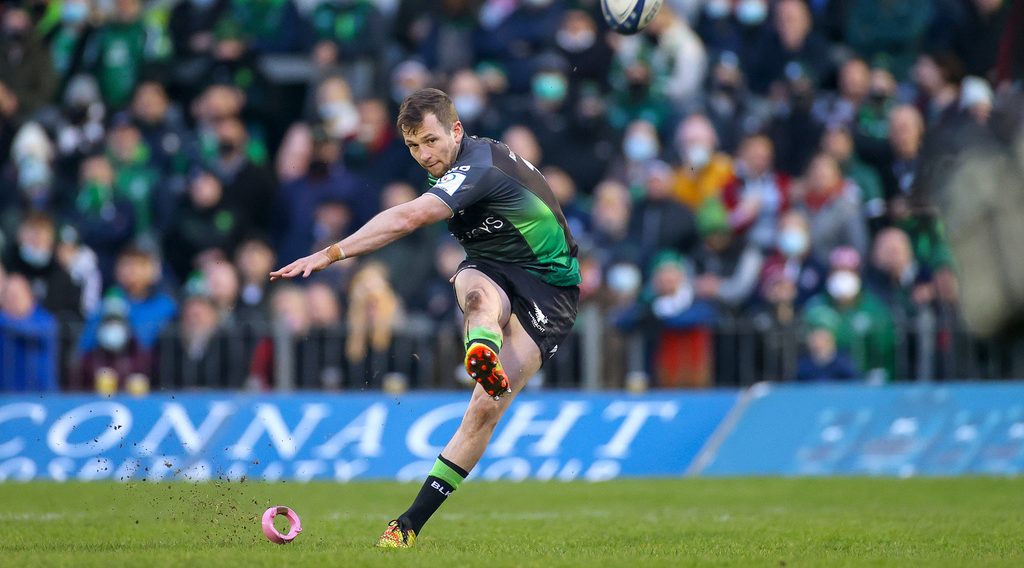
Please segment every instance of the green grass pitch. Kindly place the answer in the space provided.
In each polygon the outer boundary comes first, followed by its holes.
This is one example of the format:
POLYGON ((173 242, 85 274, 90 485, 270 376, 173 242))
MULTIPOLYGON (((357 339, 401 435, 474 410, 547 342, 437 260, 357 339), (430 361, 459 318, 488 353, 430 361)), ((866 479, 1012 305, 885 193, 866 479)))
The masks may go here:
POLYGON ((370 547, 390 517, 403 510, 419 486, 390 483, 327 484, 260 483, 0 484, 0 520, 5 531, 0 543, 0 566, 285 566, 445 566, 669 566, 702 565, 731 566, 1024 566, 1024 479, 743 479, 630 480, 599 483, 466 483, 426 527, 414 550, 384 551, 370 547), (301 515, 304 531, 293 544, 279 546, 266 541, 257 522, 266 506, 289 505, 301 515))

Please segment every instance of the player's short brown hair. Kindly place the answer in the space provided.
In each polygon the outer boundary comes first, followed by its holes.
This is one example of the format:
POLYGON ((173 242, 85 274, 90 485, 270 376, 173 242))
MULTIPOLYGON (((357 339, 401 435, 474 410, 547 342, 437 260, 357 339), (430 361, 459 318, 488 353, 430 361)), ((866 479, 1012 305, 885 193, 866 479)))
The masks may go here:
POLYGON ((421 126, 427 114, 434 114, 439 122, 445 129, 450 131, 458 118, 452 99, 447 93, 435 88, 425 88, 414 92, 406 97, 401 105, 396 123, 399 131, 403 133, 414 131, 421 126))

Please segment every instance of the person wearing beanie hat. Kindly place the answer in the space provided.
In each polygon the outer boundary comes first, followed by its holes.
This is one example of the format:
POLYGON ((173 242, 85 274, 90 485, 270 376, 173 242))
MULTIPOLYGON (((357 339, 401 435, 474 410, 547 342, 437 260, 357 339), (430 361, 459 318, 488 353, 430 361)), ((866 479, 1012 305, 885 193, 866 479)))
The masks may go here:
POLYGON ((695 290, 698 297, 716 302, 721 306, 732 311, 740 310, 755 293, 764 258, 757 247, 749 243, 744 236, 732 234, 728 219, 728 213, 724 205, 718 199, 707 201, 697 212, 697 227, 704 241, 695 255, 697 277, 695 283, 695 290))

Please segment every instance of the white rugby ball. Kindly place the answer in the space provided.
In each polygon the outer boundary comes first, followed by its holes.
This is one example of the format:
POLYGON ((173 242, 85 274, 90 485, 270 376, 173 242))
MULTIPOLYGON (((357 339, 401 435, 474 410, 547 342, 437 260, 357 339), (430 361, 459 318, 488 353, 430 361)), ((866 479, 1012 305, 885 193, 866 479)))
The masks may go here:
POLYGON ((601 0, 602 12, 605 20, 612 30, 618 33, 627 35, 637 33, 648 26, 662 5, 663 0, 601 0))

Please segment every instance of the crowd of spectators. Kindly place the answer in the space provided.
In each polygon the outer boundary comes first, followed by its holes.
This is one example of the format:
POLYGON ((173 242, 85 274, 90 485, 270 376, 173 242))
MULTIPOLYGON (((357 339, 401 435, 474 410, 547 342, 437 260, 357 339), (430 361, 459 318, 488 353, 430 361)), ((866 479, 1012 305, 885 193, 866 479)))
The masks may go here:
POLYGON ((383 208, 411 200, 428 185, 393 126, 398 103, 414 89, 435 85, 450 92, 467 133, 499 139, 544 172, 581 247, 583 303, 598 307, 610 330, 644 336, 643 365, 657 386, 713 384, 724 323, 761 332, 757 353, 779 352, 790 362, 764 378, 809 381, 863 378, 882 381, 936 373, 935 320, 957 317, 958 275, 929 194, 970 134, 987 129, 996 91, 1013 90, 1024 66, 1024 3, 989 0, 667 0, 647 30, 631 37, 608 32, 596 0, 20 0, 0 6, 0 288, 0 390, 125 388, 140 376, 160 389, 212 386, 271 388, 282 368, 274 331, 284 329, 299 342, 291 359, 320 361, 298 379, 305 388, 359 387, 388 370, 393 334, 411 320, 454 323, 459 315, 447 281, 462 254, 441 226, 426 229, 365 259, 344 261, 300 284, 267 282, 269 269, 345 236, 383 208), (897 365, 897 350, 913 352, 911 365, 897 365))

